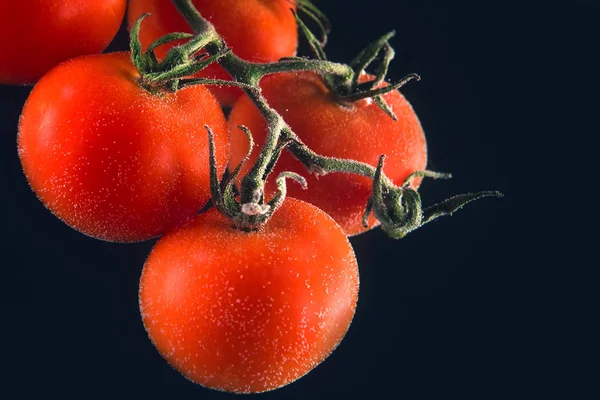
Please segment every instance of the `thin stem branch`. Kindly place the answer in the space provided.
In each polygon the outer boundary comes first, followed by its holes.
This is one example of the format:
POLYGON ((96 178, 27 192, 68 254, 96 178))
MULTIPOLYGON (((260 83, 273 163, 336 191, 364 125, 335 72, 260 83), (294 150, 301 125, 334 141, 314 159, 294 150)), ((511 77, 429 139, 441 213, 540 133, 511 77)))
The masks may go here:
MULTIPOLYGON (((323 175, 331 173, 348 173, 363 176, 369 178, 373 178, 376 172, 376 168, 366 163, 353 160, 349 160, 332 157, 323 156, 316 153, 306 146, 296 138, 287 146, 290 153, 297 159, 312 173, 318 175, 323 175)), ((394 185, 385 175, 382 178, 386 186, 394 185)))
POLYGON ((256 68, 257 72, 261 77, 272 74, 283 72, 302 71, 318 71, 322 73, 326 73, 331 75, 335 75, 341 78, 349 80, 353 75, 353 71, 350 67, 346 65, 325 60, 295 58, 293 59, 287 59, 273 63, 253 63, 253 67, 256 68))

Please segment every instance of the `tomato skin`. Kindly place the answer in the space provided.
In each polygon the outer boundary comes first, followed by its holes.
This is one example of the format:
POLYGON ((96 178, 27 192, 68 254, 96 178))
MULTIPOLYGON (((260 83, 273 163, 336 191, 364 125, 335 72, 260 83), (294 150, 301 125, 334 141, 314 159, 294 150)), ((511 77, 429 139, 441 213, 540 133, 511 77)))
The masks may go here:
POLYGON ((0 84, 33 84, 47 71, 61 62, 77 56, 99 53, 107 47, 118 31, 125 13, 126 0, 104 0, 100 1, 80 0, 60 1, 47 0, 0 1, 0 14, 3 18, 0 28, 0 52, 0 84))
MULTIPOLYGON (((303 142, 311 149, 321 155, 355 160, 375 166, 381 154, 386 154, 384 173, 396 184, 401 184, 411 172, 425 169, 427 158, 427 149, 423 129, 412 107, 397 90, 383 96, 398 118, 397 122, 390 118, 370 99, 358 101, 350 105, 339 105, 318 76, 311 72, 277 74, 265 77, 261 82, 262 93, 270 104, 284 119, 303 142)), ((305 190, 289 184, 288 194, 317 206, 332 216, 349 235, 359 234, 368 229, 362 226, 362 217, 371 192, 372 180, 358 175, 334 173, 322 176, 316 176, 307 172, 303 165, 286 151, 282 154, 271 176, 276 177, 281 171, 291 171, 299 173, 307 179, 309 187, 305 190)), ((236 131, 239 125, 246 125, 251 131, 256 145, 250 159, 242 171, 247 172, 255 160, 266 136, 266 124, 258 110, 247 96, 243 96, 234 104, 228 119, 231 135, 232 150, 230 165, 237 165, 249 148, 246 136, 236 131)), ((267 184, 266 191, 273 193, 276 188, 272 178, 267 184)), ((379 224, 372 215, 369 222, 369 229, 379 224)), ((412 184, 415 189, 420 183, 420 179, 415 179, 412 184)), ((366 81, 369 76, 363 75, 360 81, 366 81)))
MULTIPOLYGON (((214 25, 217 31, 238 56, 248 61, 257 62, 268 62, 275 61, 283 57, 295 55, 297 46, 297 25, 290 9, 296 9, 295 4, 287 0, 194 0, 193 3, 202 15, 214 25)), ((127 12, 128 23, 130 27, 139 16, 145 12, 152 14, 145 18, 140 31, 140 40, 144 48, 158 38, 172 32, 191 32, 190 28, 170 0, 131 0, 127 12)), ((211 89, 223 106, 230 106, 243 92, 236 88, 211 86, 211 89)), ((215 63, 202 70, 197 76, 228 80, 232 80, 228 73, 215 63)), ((160 60, 173 45, 163 45, 155 51, 160 60)))
POLYGON ((358 296, 359 276, 354 252, 342 230, 328 215, 310 204, 288 197, 282 206, 260 231, 248 233, 232 228, 230 221, 213 209, 199 216, 189 224, 162 237, 151 252, 142 271, 139 295, 141 312, 145 328, 160 353, 175 368, 189 379, 203 386, 218 390, 241 393, 263 392, 281 387, 303 376, 326 358, 342 340, 353 318, 358 296))
POLYGON ((229 149, 227 125, 221 109, 213 95, 203 86, 189 87, 173 93, 154 95, 143 89, 137 82, 139 75, 127 53, 109 53, 72 59, 54 68, 37 83, 26 101, 20 121, 18 137, 18 150, 24 172, 33 190, 42 202, 59 218, 75 229, 90 236, 109 241, 124 242, 140 241, 154 237, 192 217, 209 199, 209 161, 207 133, 203 124, 207 124, 215 131, 218 169, 224 171, 229 149))

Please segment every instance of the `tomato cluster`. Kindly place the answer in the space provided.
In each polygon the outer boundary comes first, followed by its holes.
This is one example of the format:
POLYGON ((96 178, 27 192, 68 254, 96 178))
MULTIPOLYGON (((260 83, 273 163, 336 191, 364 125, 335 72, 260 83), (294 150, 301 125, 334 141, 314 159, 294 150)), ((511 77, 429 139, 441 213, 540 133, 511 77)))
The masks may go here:
MULTIPOLYGON (((193 32, 170 0, 130 0, 126 19, 132 32, 132 51, 102 54, 124 17, 125 0, 94 2, 2 2, 0 12, 14 15, 13 24, 0 27, 2 37, 20 34, 21 42, 0 42, 0 83, 19 84, 35 83, 23 109, 18 131, 18 152, 26 178, 41 202, 57 217, 81 233, 106 241, 133 242, 162 236, 147 259, 141 277, 139 295, 141 315, 149 337, 164 358, 190 380, 210 388, 239 393, 263 392, 284 386, 308 373, 336 348, 348 330, 357 305, 359 281, 358 266, 348 236, 359 234, 379 224, 376 214, 363 222, 366 204, 372 205, 376 184, 382 182, 382 162, 372 177, 307 168, 287 146, 306 149, 332 160, 375 166, 382 153, 387 154, 385 175, 389 182, 380 202, 394 198, 388 187, 416 191, 427 162, 427 148, 421 124, 410 104, 397 90, 376 91, 390 87, 380 75, 356 74, 355 89, 371 84, 374 95, 351 100, 316 67, 297 72, 283 69, 260 80, 260 90, 242 93, 241 86, 209 86, 198 84, 203 79, 233 80, 233 74, 215 62, 185 77, 172 75, 180 65, 206 61, 211 50, 203 48, 191 55, 183 52, 192 35, 179 35, 159 44, 155 41, 176 32, 193 32), (267 184, 251 193, 252 203, 239 204, 232 185, 244 190, 244 180, 254 174, 267 184), (272 151, 267 151, 274 127, 294 133, 272 151), (292 185, 287 191, 283 177, 308 183, 308 190, 292 185), (257 162, 267 154, 274 161, 256 175, 257 162), (231 209, 245 215, 243 225, 232 216, 231 209), (262 213, 269 216, 257 224, 254 215, 262 213), (253 148, 239 129, 249 133, 253 148), (227 119, 223 106, 233 106, 227 119), (201 213, 211 199, 215 206, 201 213), (151 13, 140 26, 139 17, 151 13)), ((177 1, 195 6, 248 69, 284 58, 296 60, 297 22, 294 12, 306 6, 313 17, 315 10, 305 1, 282 0, 177 1)))

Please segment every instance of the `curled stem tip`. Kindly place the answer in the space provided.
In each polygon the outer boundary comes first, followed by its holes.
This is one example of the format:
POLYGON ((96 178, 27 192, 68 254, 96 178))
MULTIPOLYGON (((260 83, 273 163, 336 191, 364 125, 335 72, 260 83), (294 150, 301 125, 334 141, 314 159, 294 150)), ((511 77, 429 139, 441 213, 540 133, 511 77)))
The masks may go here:
POLYGON ((401 238, 440 216, 451 215, 470 202, 486 197, 502 197, 502 193, 495 191, 486 191, 475 193, 470 193, 454 196, 430 207, 423 209, 420 196, 416 190, 410 187, 411 180, 417 177, 439 179, 447 179, 452 178, 450 174, 425 170, 421 171, 416 171, 409 175, 401 186, 394 185, 389 179, 385 179, 383 171, 385 156, 381 155, 373 179, 372 193, 367 202, 362 222, 364 227, 368 227, 368 221, 371 211, 381 223, 382 229, 390 236, 394 238, 401 238))

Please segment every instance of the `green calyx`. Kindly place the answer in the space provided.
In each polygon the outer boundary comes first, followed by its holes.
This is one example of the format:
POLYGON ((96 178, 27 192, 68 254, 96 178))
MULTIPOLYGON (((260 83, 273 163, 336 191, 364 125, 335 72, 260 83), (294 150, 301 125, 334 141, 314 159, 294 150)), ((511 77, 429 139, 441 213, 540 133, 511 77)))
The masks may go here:
MULTIPOLYGON (((224 182, 220 181, 216 165, 216 152, 213 131, 206 125, 209 139, 210 165, 210 179, 211 195, 213 203, 217 209, 231 220, 236 228, 246 231, 252 231, 257 230, 268 221, 275 211, 282 205, 287 192, 286 179, 293 179, 306 189, 307 185, 306 180, 301 176, 292 172, 283 172, 279 174, 276 180, 278 191, 269 201, 265 202, 263 189, 256 189, 248 201, 241 202, 236 198, 234 190, 234 183, 246 161, 248 160, 254 144, 250 130, 244 126, 238 126, 247 136, 250 144, 248 152, 238 166, 232 171, 230 175, 224 182)), ((277 158, 286 145, 277 147, 277 158)), ((266 175, 270 174, 269 170, 266 175)))
MULTIPOLYGON (((383 95, 399 89, 411 80, 420 80, 419 75, 413 73, 409 74, 396 83, 389 85, 382 85, 387 75, 390 64, 396 54, 389 42, 394 36, 396 32, 392 31, 387 33, 363 49, 351 62, 348 66, 350 73, 341 80, 339 74, 333 75, 320 70, 324 82, 340 103, 351 103, 368 98, 372 98, 378 107, 394 120, 398 119, 384 99, 383 95), (363 83, 360 78, 365 74, 366 69, 380 56, 381 60, 376 69, 374 79, 363 83)), ((316 37, 298 15, 294 12, 296 20, 314 55, 317 59, 323 61, 327 60, 324 48, 326 43, 329 26, 327 19, 318 10, 314 13, 313 8, 302 9, 317 25, 321 33, 321 40, 316 37)))
POLYGON ((338 101, 345 102, 353 102, 368 98, 372 98, 377 106, 391 118, 397 121, 397 117, 386 102, 383 95, 397 90, 412 80, 420 81, 420 75, 413 73, 407 75, 398 82, 387 85, 382 85, 387 75, 390 63, 395 56, 395 52, 389 43, 389 41, 395 34, 394 30, 384 35, 361 51, 350 64, 354 74, 350 84, 339 88, 337 92, 338 96, 338 101), (364 75, 366 70, 377 58, 378 54, 382 54, 381 61, 377 67, 374 79, 364 82, 360 82, 360 77, 364 75))
POLYGON ((198 78, 186 78, 197 73, 210 64, 215 62, 231 51, 224 47, 215 53, 209 55, 204 49, 211 44, 222 39, 213 31, 208 31, 202 35, 196 35, 180 32, 172 33, 161 37, 149 45, 144 52, 139 38, 139 34, 142 22, 150 14, 146 13, 138 18, 131 29, 130 44, 132 61, 141 75, 140 84, 151 92, 163 90, 176 90, 182 87, 194 84, 227 84, 227 81, 214 80, 198 78), (187 40, 184 44, 172 47, 162 61, 158 61, 155 53, 156 47, 179 40, 187 40))

